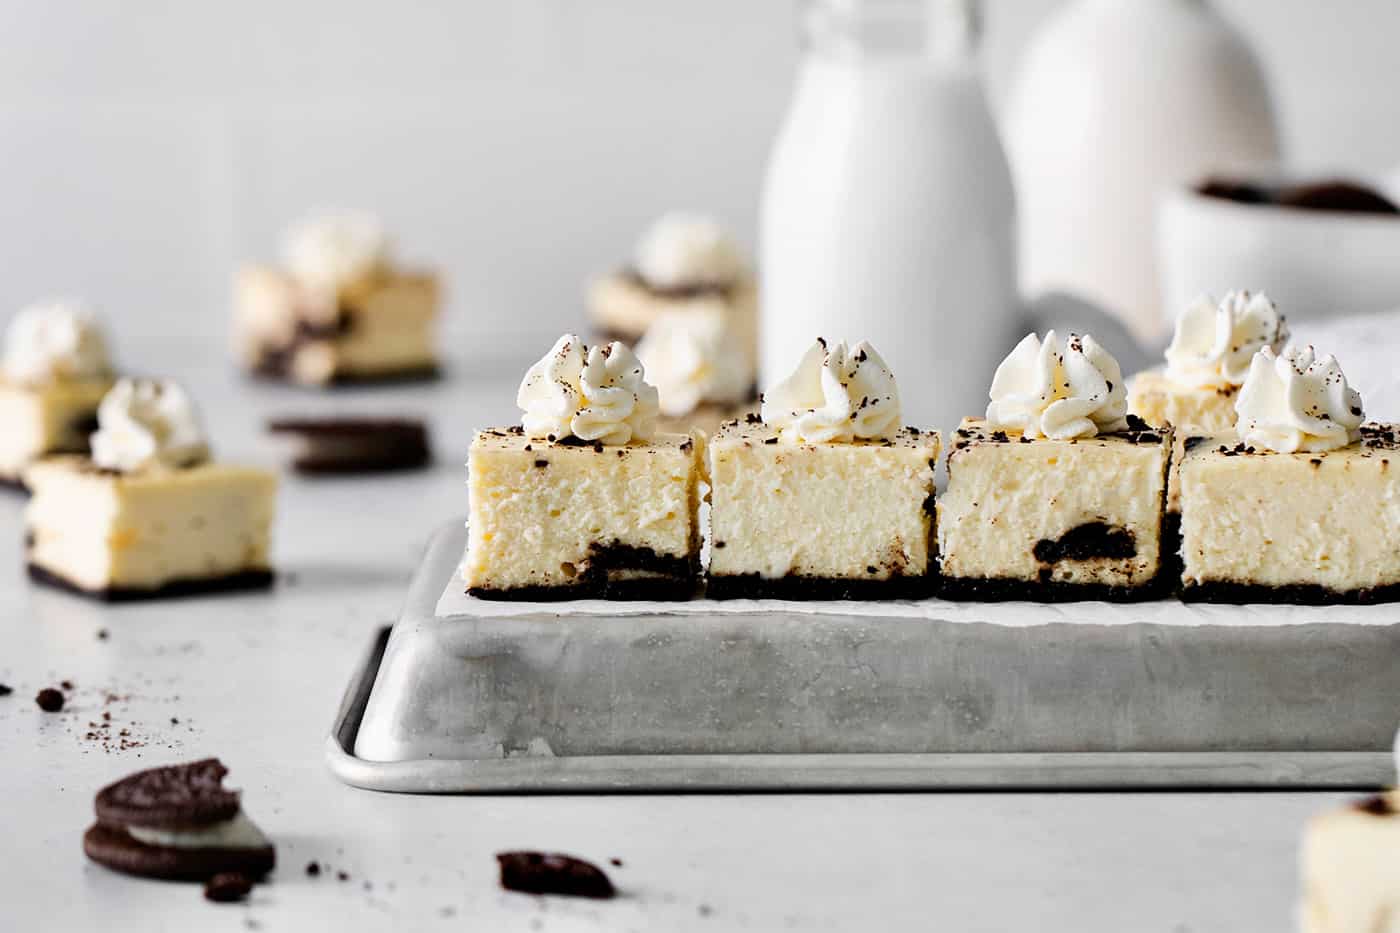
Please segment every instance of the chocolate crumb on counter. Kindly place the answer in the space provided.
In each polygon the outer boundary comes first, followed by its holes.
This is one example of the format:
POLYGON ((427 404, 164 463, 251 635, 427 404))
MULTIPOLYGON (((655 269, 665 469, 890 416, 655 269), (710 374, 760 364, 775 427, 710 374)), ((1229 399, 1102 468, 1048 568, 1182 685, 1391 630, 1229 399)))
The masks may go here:
POLYGON ((0 697, 5 697, 10 695, 14 692, 13 688, 6 684, 0 683, 0 697))
POLYGON ((500 884, 505 889, 524 893, 547 894, 605 899, 615 897, 616 890, 607 875, 594 865, 586 861, 566 855, 531 851, 513 851, 496 854, 496 858, 500 869, 500 884))
POLYGON ((318 877, 321 873, 321 867, 319 863, 313 860, 307 863, 305 867, 305 874, 310 877, 318 877))
POLYGON ((47 713, 56 713, 62 710, 65 700, 63 693, 58 689, 51 687, 40 689, 36 696, 35 700, 40 709, 47 713))
POLYGON ((204 897, 210 901, 220 903, 230 903, 243 900, 252 890, 252 882, 245 874, 234 872, 228 872, 215 875, 208 880, 204 889, 204 897))

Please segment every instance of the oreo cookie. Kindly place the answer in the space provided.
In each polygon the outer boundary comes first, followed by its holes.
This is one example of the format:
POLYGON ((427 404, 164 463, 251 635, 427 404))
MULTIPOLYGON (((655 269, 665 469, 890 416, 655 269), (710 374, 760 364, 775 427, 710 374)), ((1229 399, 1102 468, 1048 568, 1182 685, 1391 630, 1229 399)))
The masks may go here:
POLYGON ((420 469, 428 465, 431 459, 427 428, 422 421, 403 418, 333 417, 329 418, 294 418, 274 419, 268 423, 269 433, 296 436, 299 445, 292 462, 293 468, 302 474, 356 474, 420 469))
POLYGON ((242 811, 239 791, 226 789, 222 783, 228 768, 213 758, 190 763, 149 769, 131 775, 100 790, 95 799, 96 823, 84 834, 83 847, 89 858, 111 869, 143 877, 204 881, 223 873, 238 873, 257 880, 275 866, 275 848, 242 811))
POLYGON ((551 894, 602 899, 615 897, 616 891, 608 876, 592 863, 567 855, 529 851, 511 851, 496 854, 500 872, 500 884, 504 889, 531 894, 551 894))

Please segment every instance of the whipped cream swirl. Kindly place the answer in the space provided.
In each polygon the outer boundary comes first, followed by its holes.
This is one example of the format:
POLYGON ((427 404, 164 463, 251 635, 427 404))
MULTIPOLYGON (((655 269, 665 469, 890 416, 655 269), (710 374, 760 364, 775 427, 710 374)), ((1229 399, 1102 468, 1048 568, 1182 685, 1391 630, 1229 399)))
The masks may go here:
POLYGON ((124 472, 130 472, 157 465, 180 467, 195 465, 208 459, 209 449, 197 413, 189 397, 179 385, 171 381, 122 379, 104 397, 98 408, 98 429, 91 437, 92 459, 98 466, 124 472))
POLYGON ((12 320, 7 330, 3 358, 0 362, 0 370, 6 379, 16 383, 34 385, 63 381, 103 378, 109 374, 109 358, 105 339, 96 316, 90 309, 71 301, 54 300, 33 304, 21 310, 12 320))
POLYGON ((1176 383, 1201 388, 1226 388, 1241 386, 1248 374, 1254 354, 1266 346, 1277 350, 1287 341, 1288 331, 1285 320, 1273 303, 1262 293, 1231 291, 1218 304, 1205 294, 1191 304, 1178 320, 1173 338, 1166 352, 1166 376, 1176 383))
POLYGON ((763 421, 778 428, 780 438, 787 443, 847 443, 856 440, 889 439, 899 430, 901 416, 899 395, 895 379, 889 367, 873 346, 864 340, 848 350, 844 341, 831 346, 820 337, 804 355, 794 372, 785 380, 764 394, 761 409, 763 421))
POLYGON ((1270 347, 1262 348, 1254 358, 1236 404, 1238 435, 1244 443, 1284 453, 1328 451, 1345 446, 1359 439, 1364 413, 1360 393, 1350 387, 1336 359, 1330 354, 1317 359, 1311 346, 1301 348, 1290 346, 1277 355, 1270 347))
POLYGON ((1027 436, 1064 440, 1089 437, 1126 430, 1126 391, 1118 362, 1090 336, 1071 334, 1063 343, 1054 330, 1048 331, 1043 342, 1033 333, 1027 335, 999 365, 993 377, 986 420, 989 427, 1019 431, 1027 436))
POLYGON ((658 390, 661 413, 673 417, 688 415, 702 403, 735 404, 749 398, 756 376, 754 362, 730 324, 728 313, 720 307, 663 311, 653 322, 636 348, 637 355, 658 390))
POLYGON ((293 277, 309 288, 325 291, 335 291, 348 284, 372 277, 382 271, 389 261, 389 240, 379 219, 367 213, 344 211, 309 218, 294 225, 284 234, 282 245, 283 260, 293 277))
POLYGON ((556 343, 549 353, 530 368, 518 389, 517 404, 523 410, 522 425, 528 437, 560 439, 571 436, 608 445, 623 445, 633 441, 648 441, 654 434, 659 411, 658 390, 645 379, 645 367, 632 351, 620 343, 588 347, 575 335, 564 335, 556 343))
POLYGON ((724 286, 736 281, 745 273, 745 263, 739 249, 722 226, 711 218, 689 214, 673 213, 662 216, 645 233, 636 247, 633 263, 636 271, 647 284, 659 288, 680 288, 705 285, 724 286))

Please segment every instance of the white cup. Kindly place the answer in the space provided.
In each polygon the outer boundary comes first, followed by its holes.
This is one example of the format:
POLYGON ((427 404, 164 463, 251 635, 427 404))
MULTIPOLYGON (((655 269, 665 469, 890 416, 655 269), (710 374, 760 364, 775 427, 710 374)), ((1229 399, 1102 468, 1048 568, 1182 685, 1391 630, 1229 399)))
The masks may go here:
POLYGON ((1334 212, 1269 205, 1245 204, 1200 194, 1193 188, 1179 188, 1166 194, 1159 205, 1157 241, 1163 300, 1170 316, 1179 315, 1194 298, 1205 292, 1218 297, 1233 289, 1263 290, 1292 321, 1394 309, 1400 305, 1400 216, 1334 212))

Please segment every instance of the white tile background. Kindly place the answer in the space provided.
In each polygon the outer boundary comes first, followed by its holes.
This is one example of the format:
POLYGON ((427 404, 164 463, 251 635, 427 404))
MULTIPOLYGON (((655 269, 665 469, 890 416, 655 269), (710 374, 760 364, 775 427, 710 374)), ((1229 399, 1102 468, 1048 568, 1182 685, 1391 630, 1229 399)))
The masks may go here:
MULTIPOLYGON (((775 0, 658 0, 463 2, 206 2, 2 0, 0 18, 0 318, 33 297, 54 293, 87 295, 115 319, 121 350, 165 336, 221 338, 226 329, 230 273, 237 259, 270 254, 282 223, 309 205, 354 205, 383 213, 406 255, 438 263, 448 275, 452 301, 445 332, 461 348, 488 339, 539 342, 578 320, 582 280, 624 255, 641 225, 668 206, 697 206, 717 211, 751 241, 761 166, 788 92, 795 57, 792 3, 775 0)), ((1400 127, 1395 104, 1400 78, 1400 4, 1393 0, 1216 0, 1249 34, 1273 78, 1291 156, 1298 164, 1385 172, 1400 162, 1400 127)), ((989 0, 986 60, 994 100, 1004 92, 1025 39, 1058 0, 989 0)))

